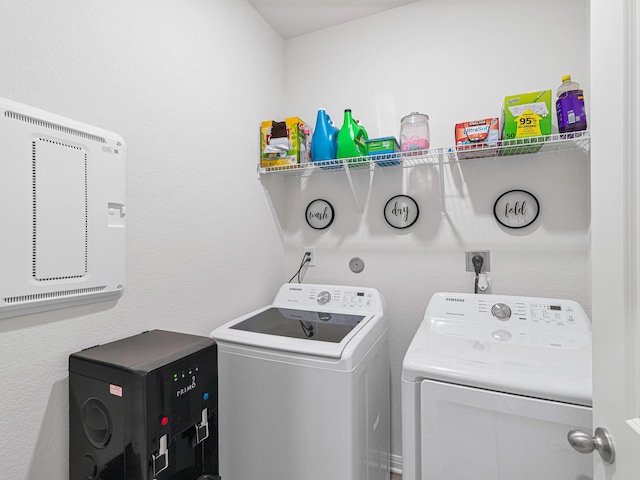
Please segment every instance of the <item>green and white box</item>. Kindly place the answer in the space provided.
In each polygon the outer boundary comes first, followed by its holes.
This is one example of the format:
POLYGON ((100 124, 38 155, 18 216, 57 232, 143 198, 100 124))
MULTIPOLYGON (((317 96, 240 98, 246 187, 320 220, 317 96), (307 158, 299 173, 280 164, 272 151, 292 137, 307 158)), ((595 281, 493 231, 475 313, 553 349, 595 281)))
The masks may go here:
POLYGON ((502 114, 503 136, 504 140, 550 135, 552 131, 552 110, 551 106, 552 90, 544 90, 505 97, 502 114))

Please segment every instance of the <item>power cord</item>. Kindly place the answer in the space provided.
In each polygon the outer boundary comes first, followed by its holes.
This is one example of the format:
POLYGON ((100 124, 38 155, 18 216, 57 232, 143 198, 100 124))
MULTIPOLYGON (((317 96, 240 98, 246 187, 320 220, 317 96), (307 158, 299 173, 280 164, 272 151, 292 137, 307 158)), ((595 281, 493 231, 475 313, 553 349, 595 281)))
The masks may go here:
POLYGON ((302 283, 301 273, 305 265, 311 261, 311 253, 309 252, 305 252, 303 256, 303 258, 298 270, 297 271, 291 278, 288 283, 291 283, 297 276, 297 279, 298 283, 302 283))
POLYGON ((474 289, 474 293, 479 293, 478 290, 479 277, 483 264, 484 260, 482 256, 478 255, 474 255, 472 258, 472 264, 474 268, 475 276, 474 289))

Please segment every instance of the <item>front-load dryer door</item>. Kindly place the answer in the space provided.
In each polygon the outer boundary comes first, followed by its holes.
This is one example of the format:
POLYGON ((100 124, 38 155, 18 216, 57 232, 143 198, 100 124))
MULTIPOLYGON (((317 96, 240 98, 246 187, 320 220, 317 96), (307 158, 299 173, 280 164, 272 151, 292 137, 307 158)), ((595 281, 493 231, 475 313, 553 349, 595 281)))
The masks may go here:
POLYGON ((442 480, 514 479, 523 480, 589 480, 593 478, 592 457, 578 453, 569 446, 567 439, 567 431, 576 428, 592 432, 592 415, 591 408, 507 394, 428 380, 421 382, 420 428, 421 450, 421 480, 442 480))

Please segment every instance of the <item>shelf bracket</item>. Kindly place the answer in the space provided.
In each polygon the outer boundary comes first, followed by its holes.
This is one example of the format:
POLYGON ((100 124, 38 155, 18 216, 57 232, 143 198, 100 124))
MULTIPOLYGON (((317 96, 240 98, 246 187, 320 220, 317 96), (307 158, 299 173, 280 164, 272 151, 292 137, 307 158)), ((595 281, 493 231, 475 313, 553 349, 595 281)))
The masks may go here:
POLYGON ((349 166, 348 167, 348 162, 343 162, 343 167, 346 174, 355 203, 359 218, 361 222, 364 219, 363 210, 357 197, 349 166))
MULTIPOLYGON (((360 222, 364 220, 364 207, 360 204, 352 177, 348 161, 344 161, 343 166, 354 200, 359 217, 360 222)), ((371 162, 369 165, 370 178, 369 185, 369 192, 367 198, 367 203, 371 193, 372 186, 375 167, 375 163, 371 162)))
POLYGON ((444 149, 438 154, 439 176, 440 195, 441 205, 441 219, 448 219, 448 213, 446 207, 445 185, 444 176, 444 158, 445 154, 444 149))

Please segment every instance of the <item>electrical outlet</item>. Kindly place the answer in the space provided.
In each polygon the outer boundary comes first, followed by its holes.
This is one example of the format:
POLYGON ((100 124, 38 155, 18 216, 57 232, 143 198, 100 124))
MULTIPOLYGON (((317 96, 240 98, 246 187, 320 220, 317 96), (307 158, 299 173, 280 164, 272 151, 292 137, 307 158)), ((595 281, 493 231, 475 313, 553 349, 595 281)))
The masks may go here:
POLYGON ((314 267, 316 266, 316 262, 315 247, 304 247, 304 254, 305 254, 309 253, 310 259, 310 261, 306 264, 310 267, 314 267))
POLYGON ((466 261, 466 271, 471 272, 475 272, 474 266, 472 260, 473 257, 477 255, 481 256, 483 259, 483 263, 481 269, 481 273, 485 273, 490 271, 490 251, 487 250, 483 251, 465 251, 466 261))

